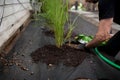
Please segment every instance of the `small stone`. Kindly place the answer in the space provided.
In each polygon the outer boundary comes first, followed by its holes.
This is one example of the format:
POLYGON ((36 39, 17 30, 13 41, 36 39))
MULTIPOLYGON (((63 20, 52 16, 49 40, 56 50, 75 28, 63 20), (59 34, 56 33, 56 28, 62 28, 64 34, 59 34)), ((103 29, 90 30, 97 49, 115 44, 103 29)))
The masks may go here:
POLYGON ((94 61, 90 61, 91 65, 93 62, 94 61))
POLYGON ((20 55, 24 57, 25 55, 24 54, 20 55))
POLYGON ((32 75, 35 73, 33 72, 29 73, 32 75))
POLYGON ((13 64, 14 63, 9 63, 9 66, 12 66, 13 64))
POLYGON ((29 69, 25 67, 21 66, 20 68, 25 71, 28 71, 29 69))
POLYGON ((49 77, 48 80, 50 80, 49 77))
POLYGON ((54 65, 50 64, 47 66, 51 67, 54 65))
POLYGON ((17 52, 14 52, 13 54, 14 56, 17 55, 17 52))

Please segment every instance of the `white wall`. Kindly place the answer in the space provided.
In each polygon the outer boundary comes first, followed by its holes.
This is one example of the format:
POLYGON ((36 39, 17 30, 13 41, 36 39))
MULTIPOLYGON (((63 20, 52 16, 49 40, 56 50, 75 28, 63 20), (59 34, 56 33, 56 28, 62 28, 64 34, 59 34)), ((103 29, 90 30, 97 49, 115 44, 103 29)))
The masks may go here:
POLYGON ((29 9, 30 11, 32 8, 30 4, 30 0, 0 0, 0 48, 1 46, 9 37, 13 35, 15 31, 19 28, 30 15, 29 9))

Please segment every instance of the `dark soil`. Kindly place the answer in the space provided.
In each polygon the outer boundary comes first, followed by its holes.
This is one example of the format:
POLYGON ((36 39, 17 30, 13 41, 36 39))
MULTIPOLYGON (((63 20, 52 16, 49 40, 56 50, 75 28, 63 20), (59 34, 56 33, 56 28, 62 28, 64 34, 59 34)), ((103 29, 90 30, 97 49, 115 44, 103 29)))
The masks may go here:
POLYGON ((57 46, 51 45, 47 45, 43 47, 38 49, 34 52, 31 54, 33 61, 37 63, 38 62, 40 61, 48 64, 52 64, 56 65, 60 63, 62 63, 67 66, 74 66, 75 67, 82 63, 82 62, 85 58, 86 57, 86 53, 74 48, 72 48, 66 45, 64 45, 60 48, 55 47, 57 46))

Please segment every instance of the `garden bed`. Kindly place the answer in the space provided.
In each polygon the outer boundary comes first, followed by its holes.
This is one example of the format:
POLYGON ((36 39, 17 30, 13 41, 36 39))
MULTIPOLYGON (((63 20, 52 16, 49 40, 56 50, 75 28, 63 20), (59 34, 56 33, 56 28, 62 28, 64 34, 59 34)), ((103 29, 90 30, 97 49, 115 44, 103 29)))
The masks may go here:
MULTIPOLYGON (((29 26, 26 30, 22 35, 15 45, 11 52, 9 54, 11 55, 6 59, 10 60, 15 56, 15 61, 20 60, 20 64, 24 66, 25 68, 26 69, 21 69, 20 67, 15 64, 13 64, 10 66, 4 66, 0 73, 0 80, 42 80, 65 80, 73 80, 77 78, 88 78, 92 80, 104 79, 113 80, 119 80, 120 78, 119 76, 120 72, 115 69, 105 65, 99 60, 97 56, 94 55, 87 52, 80 51, 73 48, 68 47, 64 46, 64 47, 59 49, 56 47, 51 45, 55 45, 55 42, 54 37, 46 36, 43 31, 42 28, 44 23, 44 19, 42 22, 37 22, 40 24, 36 25, 35 22, 31 22, 29 26), (32 55, 40 54, 34 57, 36 58, 34 59, 38 58, 37 61, 38 62, 34 62, 31 56, 31 53, 36 53, 34 54, 32 55), (63 51, 62 53, 58 54, 59 51, 63 51), (50 54, 46 53, 49 51, 50 54), (41 55, 43 56, 41 59, 41 55), (38 51, 37 53, 34 52, 38 51), (39 27, 34 27, 37 26, 39 27), (64 51, 65 48, 65 53, 64 51), (71 52, 73 51, 74 53, 71 52), (39 53, 41 52, 42 54, 39 53), (54 54, 51 53, 53 52, 54 54), (67 61, 68 58, 68 63, 67 61), (70 54, 69 52, 70 50, 70 54)), ((87 25, 91 23, 84 22, 81 17, 79 17, 75 24, 76 25, 76 29, 74 31, 75 35, 76 34, 83 32, 85 33, 84 30, 88 30, 93 29, 93 26, 91 27, 87 25), (86 26, 87 27, 82 27, 83 21, 86 26), (80 23, 81 25, 81 26, 79 25, 80 23), (89 27, 90 29, 87 28, 89 27)), ((77 14, 72 13, 72 16, 76 16, 77 14)), ((90 32, 91 31, 87 32, 90 33, 90 32)))

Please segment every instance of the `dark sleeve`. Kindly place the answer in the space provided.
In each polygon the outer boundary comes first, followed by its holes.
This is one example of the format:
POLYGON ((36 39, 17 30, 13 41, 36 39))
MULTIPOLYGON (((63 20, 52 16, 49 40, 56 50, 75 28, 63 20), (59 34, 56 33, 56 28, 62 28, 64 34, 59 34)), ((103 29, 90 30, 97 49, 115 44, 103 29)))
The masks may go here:
POLYGON ((114 5, 114 0, 99 0, 98 9, 99 7, 99 20, 103 19, 112 18, 114 17, 114 11, 115 5, 114 7, 115 3, 114 5))
POLYGON ((115 23, 120 24, 120 0, 115 0, 115 10, 114 21, 115 23))

